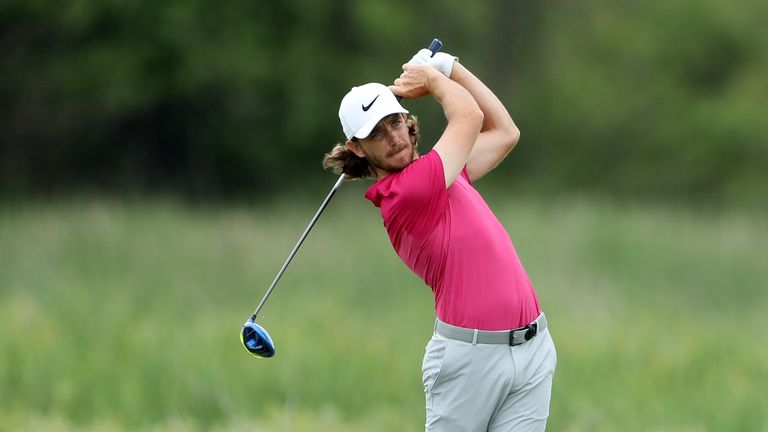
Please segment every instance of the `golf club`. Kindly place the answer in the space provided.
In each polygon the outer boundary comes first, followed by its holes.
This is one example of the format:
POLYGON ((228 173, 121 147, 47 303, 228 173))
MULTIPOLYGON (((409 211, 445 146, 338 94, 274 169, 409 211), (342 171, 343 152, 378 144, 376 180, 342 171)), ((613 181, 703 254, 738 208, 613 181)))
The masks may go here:
MULTIPOLYGON (((256 358, 269 358, 275 356, 275 348, 273 340, 267 331, 261 326, 255 323, 255 321, 259 313, 301 245, 320 216, 345 178, 345 174, 341 174, 325 199, 283 264, 276 276, 258 305, 250 317, 244 324, 241 333, 241 341, 245 349, 256 358)), ((437 39, 433 39, 428 48, 433 54, 439 51, 442 46, 442 42, 437 39)), ((398 100, 402 99, 398 96, 398 100)))

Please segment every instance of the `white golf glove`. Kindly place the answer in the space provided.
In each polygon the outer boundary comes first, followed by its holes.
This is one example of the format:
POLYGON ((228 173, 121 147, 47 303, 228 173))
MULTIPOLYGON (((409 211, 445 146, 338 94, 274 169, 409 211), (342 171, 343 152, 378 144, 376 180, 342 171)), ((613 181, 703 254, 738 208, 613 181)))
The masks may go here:
POLYGON ((425 48, 417 52, 408 63, 413 64, 423 64, 432 67, 440 72, 447 77, 450 78, 454 62, 458 61, 458 57, 453 56, 447 53, 441 52, 437 52, 432 57, 432 52, 425 48))

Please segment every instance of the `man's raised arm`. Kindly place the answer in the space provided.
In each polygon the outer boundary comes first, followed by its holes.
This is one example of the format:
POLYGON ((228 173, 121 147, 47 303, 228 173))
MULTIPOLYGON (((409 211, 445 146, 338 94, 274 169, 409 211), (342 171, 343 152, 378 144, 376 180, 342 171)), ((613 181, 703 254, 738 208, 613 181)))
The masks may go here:
POLYGON ((416 98, 431 94, 442 107, 448 123, 444 132, 433 148, 439 155, 442 161, 445 175, 446 187, 450 186, 467 164, 483 124, 483 112, 469 91, 457 83, 449 79, 432 67, 422 65, 406 64, 403 68, 403 73, 390 88, 396 95, 408 98, 416 98))
POLYGON ((431 66, 445 76, 458 83, 468 91, 474 98, 484 115, 484 119, 481 131, 467 162, 467 169, 470 179, 474 181, 485 175, 501 162, 517 143, 519 139, 520 133, 505 107, 492 91, 466 68, 457 61, 456 57, 444 52, 438 52, 433 55, 429 50, 423 49, 416 53, 409 63, 414 64, 421 64, 431 66))
POLYGON ((499 164, 514 147, 519 140, 520 132, 505 107, 492 91, 466 68, 459 63, 455 61, 450 78, 464 87, 474 98, 484 115, 484 119, 481 132, 467 162, 467 169, 470 179, 474 181, 485 175, 499 164))

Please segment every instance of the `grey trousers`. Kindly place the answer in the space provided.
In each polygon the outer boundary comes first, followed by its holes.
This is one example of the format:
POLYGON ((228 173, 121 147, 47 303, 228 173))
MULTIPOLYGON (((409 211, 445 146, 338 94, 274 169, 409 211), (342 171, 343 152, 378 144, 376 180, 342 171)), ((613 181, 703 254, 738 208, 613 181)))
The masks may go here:
POLYGON ((554 343, 547 328, 525 343, 514 347, 502 344, 475 344, 448 339, 435 333, 427 345, 422 367, 426 404, 426 431, 544 431, 548 417, 552 383, 557 361, 554 343))

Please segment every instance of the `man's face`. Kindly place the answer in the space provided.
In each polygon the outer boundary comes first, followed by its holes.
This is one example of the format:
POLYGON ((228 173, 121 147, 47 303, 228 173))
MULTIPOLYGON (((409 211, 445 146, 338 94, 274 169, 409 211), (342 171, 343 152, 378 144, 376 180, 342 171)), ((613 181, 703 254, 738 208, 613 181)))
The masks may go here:
POLYGON ((418 157, 409 135, 405 114, 393 114, 382 119, 373 129, 368 137, 354 141, 348 141, 347 145, 357 156, 367 158, 368 162, 373 166, 378 178, 400 171, 406 167, 418 157))

